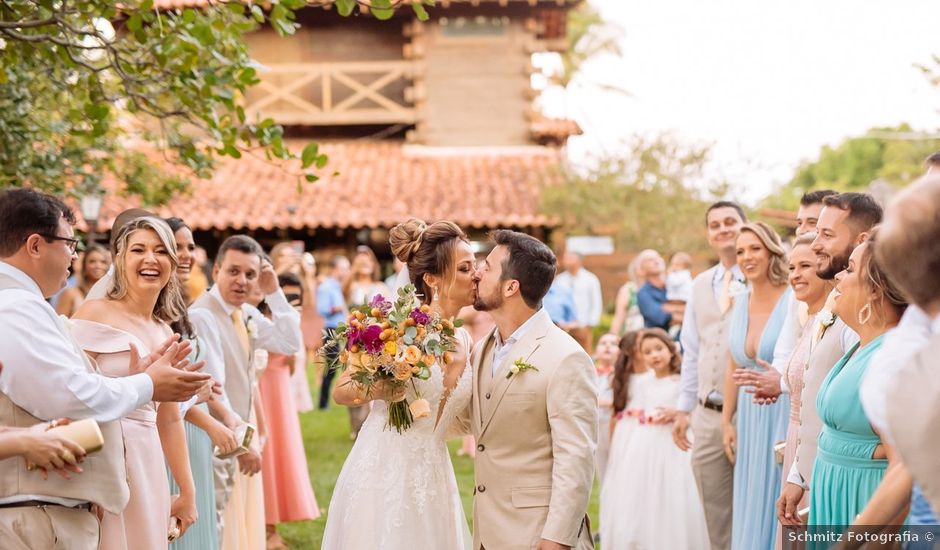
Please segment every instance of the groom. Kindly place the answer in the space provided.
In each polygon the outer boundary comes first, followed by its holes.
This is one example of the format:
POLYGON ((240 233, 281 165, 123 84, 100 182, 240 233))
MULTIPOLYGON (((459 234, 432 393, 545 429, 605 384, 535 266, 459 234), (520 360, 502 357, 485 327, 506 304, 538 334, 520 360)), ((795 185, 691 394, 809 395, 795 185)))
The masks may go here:
POLYGON ((596 440, 597 402, 592 361, 575 339, 553 324, 540 302, 550 287, 556 271, 556 257, 545 244, 526 234, 500 229, 492 234, 496 246, 473 276, 476 284, 475 310, 490 312, 497 326, 475 346, 471 358, 475 381, 468 419, 478 446, 475 461, 474 550, 594 548, 586 511, 593 481, 596 440))

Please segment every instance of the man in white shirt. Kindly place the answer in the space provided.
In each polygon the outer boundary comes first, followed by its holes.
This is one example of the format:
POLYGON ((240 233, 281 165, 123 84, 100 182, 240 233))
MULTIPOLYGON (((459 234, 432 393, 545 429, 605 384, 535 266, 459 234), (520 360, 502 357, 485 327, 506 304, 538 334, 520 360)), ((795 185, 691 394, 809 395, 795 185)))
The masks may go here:
POLYGON ((875 245, 875 254, 887 274, 912 301, 897 327, 887 333, 881 347, 873 356, 860 388, 860 395, 867 417, 877 432, 899 452, 906 468, 916 483, 913 490, 909 520, 910 525, 936 525, 940 499, 940 470, 937 466, 937 419, 940 415, 940 398, 936 352, 940 336, 940 249, 937 238, 940 229, 936 213, 940 208, 940 175, 928 175, 904 190, 889 206, 875 245))
POLYGON ((598 277, 583 267, 583 258, 581 254, 568 250, 563 256, 563 265, 565 270, 556 277, 556 283, 571 290, 574 300, 578 327, 569 331, 588 353, 591 353, 593 328, 599 324, 603 308, 601 286, 598 277))
POLYGON ((25 427, 65 417, 76 419, 93 418, 99 422, 105 438, 105 448, 86 458, 84 471, 68 480, 55 475, 43 480, 39 471, 27 471, 21 458, 10 458, 0 461, 0 540, 5 548, 54 548, 56 538, 68 541, 69 548, 97 548, 99 526, 89 507, 91 503, 118 513, 126 501, 127 489, 120 426, 115 421, 148 401, 182 401, 190 399, 209 379, 208 375, 174 368, 186 366, 189 346, 168 342, 152 355, 131 366, 132 376, 113 378, 101 375, 73 340, 65 324, 45 300, 64 286, 77 243, 72 228, 74 217, 70 209, 57 198, 29 189, 11 189, 0 194, 0 364, 0 424, 25 427))
POLYGON ((719 258, 719 264, 698 275, 693 282, 693 296, 686 306, 680 339, 683 349, 680 389, 673 435, 676 445, 683 450, 692 449, 693 469, 705 512, 711 548, 717 550, 730 548, 733 486, 733 467, 726 457, 722 443, 721 418, 723 399, 721 391, 728 359, 728 326, 730 318, 730 286, 733 281, 744 281, 736 262, 735 247, 737 237, 747 218, 740 206, 733 202, 722 201, 711 204, 706 213, 707 241, 719 258), (687 437, 690 421, 694 437, 694 446, 687 437))
MULTIPOLYGON (((190 309, 190 318, 200 338, 220 348, 224 361, 224 371, 211 373, 224 387, 224 397, 218 405, 209 405, 213 415, 231 428, 243 423, 256 424, 256 412, 260 404, 256 383, 256 370, 263 367, 253 364, 254 352, 259 349, 291 356, 301 350, 300 315, 288 302, 278 283, 277 276, 271 264, 264 258, 261 246, 251 237, 236 235, 225 240, 219 250, 213 272, 214 286, 195 301, 190 309), (256 288, 261 290, 272 313, 272 320, 268 319, 246 301, 256 288)), ((248 451, 234 459, 216 459, 214 464, 216 499, 223 539, 235 537, 240 523, 255 522, 256 527, 247 531, 262 535, 259 544, 250 543, 249 548, 264 547, 264 514, 252 511, 253 493, 261 491, 261 433, 256 433, 248 451), (228 500, 237 484, 241 500, 230 505, 228 500)))

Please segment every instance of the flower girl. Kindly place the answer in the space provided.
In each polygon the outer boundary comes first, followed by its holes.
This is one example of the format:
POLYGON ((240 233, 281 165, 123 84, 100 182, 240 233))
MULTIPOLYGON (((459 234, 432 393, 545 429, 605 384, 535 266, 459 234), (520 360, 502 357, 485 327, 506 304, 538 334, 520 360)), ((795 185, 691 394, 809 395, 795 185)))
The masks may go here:
POLYGON ((681 359, 675 342, 662 329, 645 329, 638 337, 635 351, 648 371, 640 375, 630 369, 615 369, 615 408, 614 430, 607 471, 601 494, 601 540, 605 548, 620 550, 653 550, 663 548, 699 548, 708 541, 705 520, 692 471, 689 454, 677 448, 672 439, 670 425, 674 419, 679 387, 679 370, 681 359), (628 387, 627 395, 619 395, 616 389, 628 387))

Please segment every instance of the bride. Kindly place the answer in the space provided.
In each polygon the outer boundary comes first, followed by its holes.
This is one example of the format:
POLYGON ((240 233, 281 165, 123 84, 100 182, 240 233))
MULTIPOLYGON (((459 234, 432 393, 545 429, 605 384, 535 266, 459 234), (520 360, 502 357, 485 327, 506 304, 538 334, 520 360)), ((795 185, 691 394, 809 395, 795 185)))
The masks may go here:
MULTIPOLYGON (((351 381, 349 370, 345 371, 333 392, 334 400, 350 407, 374 399, 372 411, 362 428, 337 480, 329 510, 322 550, 410 550, 418 548, 470 549, 472 541, 461 503, 453 467, 445 443, 450 425, 457 412, 465 408, 471 396, 470 337, 462 328, 457 333, 459 347, 451 364, 433 368, 431 377, 425 381, 414 379, 421 396, 431 404, 431 414, 416 421, 403 434, 387 428, 388 412, 387 402, 405 397, 415 399, 414 389, 373 388, 368 397, 362 388, 351 381)), ((457 225, 443 220, 427 225, 419 220, 412 219, 393 228, 390 234, 391 248, 396 257, 406 263, 411 280, 424 301, 444 317, 451 318, 474 300, 474 257, 466 236, 457 225)))

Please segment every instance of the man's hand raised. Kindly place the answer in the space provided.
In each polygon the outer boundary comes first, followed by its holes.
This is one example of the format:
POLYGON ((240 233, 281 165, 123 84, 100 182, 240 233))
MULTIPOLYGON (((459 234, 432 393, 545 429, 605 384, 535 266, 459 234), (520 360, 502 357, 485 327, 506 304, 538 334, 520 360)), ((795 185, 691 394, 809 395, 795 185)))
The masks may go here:
MULTIPOLYGON (((154 361, 151 355, 136 364, 147 363, 144 372, 151 377, 153 384, 153 400, 163 402, 175 401, 180 402, 190 400, 212 377, 208 374, 196 372, 205 365, 204 360, 190 366, 188 358, 188 352, 184 354, 180 348, 189 348, 189 343, 180 344, 173 342, 166 346, 164 352, 154 361)), ((133 357, 137 356, 137 349, 131 343, 132 368, 135 364, 133 357)))

